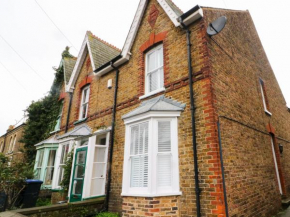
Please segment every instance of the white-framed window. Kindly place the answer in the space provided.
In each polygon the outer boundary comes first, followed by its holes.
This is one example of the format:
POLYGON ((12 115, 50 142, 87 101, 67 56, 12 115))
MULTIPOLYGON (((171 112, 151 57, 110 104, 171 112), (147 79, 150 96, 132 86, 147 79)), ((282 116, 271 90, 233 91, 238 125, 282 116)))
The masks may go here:
POLYGON ((148 117, 144 119, 132 120, 126 123, 125 147, 124 166, 122 193, 123 196, 159 196, 180 195, 179 182, 178 144, 178 134, 177 115, 173 113, 172 115, 164 116, 148 117))
POLYGON ((56 153, 56 150, 54 149, 52 149, 50 150, 49 151, 47 165, 46 164, 45 170, 44 185, 50 185, 52 184, 54 169, 54 165, 56 153))
POLYGON ((39 179, 37 180, 41 179, 41 173, 43 161, 44 153, 44 149, 42 149, 38 151, 37 159, 36 163, 35 172, 35 179, 39 179))
POLYGON ((90 87, 89 85, 87 86, 82 89, 82 93, 81 100, 80 109, 79 120, 85 119, 87 116, 89 103, 90 87))
POLYGON ((260 77, 259 80, 260 86, 262 98, 264 110, 268 115, 272 115, 270 111, 269 110, 269 105, 267 96, 264 82, 260 77))
POLYGON ((164 69, 163 64, 164 66, 163 53, 163 45, 160 45, 148 51, 145 56, 145 95, 151 95, 164 90, 164 69))
POLYGON ((109 138, 109 132, 97 135, 96 134, 96 139, 93 147, 93 157, 91 177, 90 183, 90 197, 100 196, 101 195, 105 195, 105 185, 106 181, 107 165, 108 152, 109 138))
POLYGON ((57 118, 56 124, 54 128, 53 132, 60 130, 61 121, 63 109, 63 104, 64 104, 63 100, 62 100, 60 108, 58 117, 57 118))
POLYGON ((60 156, 60 160, 58 168, 57 187, 58 186, 60 186, 62 179, 63 181, 64 171, 64 167, 67 160, 68 154, 70 150, 70 146, 69 143, 65 143, 67 144, 60 145, 61 151, 60 156))

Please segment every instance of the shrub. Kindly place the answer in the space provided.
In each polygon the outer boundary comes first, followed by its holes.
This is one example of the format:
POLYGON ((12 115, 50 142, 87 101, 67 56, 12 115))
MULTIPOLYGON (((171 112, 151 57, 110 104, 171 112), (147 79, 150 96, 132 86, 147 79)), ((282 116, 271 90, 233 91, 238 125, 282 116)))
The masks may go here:
POLYGON ((98 214, 97 213, 96 217, 119 217, 121 216, 117 213, 107 212, 102 212, 98 214))

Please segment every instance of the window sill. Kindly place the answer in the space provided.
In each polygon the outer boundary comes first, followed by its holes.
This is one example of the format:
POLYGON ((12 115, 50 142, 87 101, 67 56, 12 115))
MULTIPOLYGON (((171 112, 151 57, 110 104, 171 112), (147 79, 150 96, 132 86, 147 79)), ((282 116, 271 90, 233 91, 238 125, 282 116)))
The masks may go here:
POLYGON ((73 123, 75 125, 76 125, 84 122, 88 119, 86 118, 79 120, 73 123))
POLYGON ((265 113, 270 116, 272 116, 272 113, 267 110, 265 110, 265 113))
POLYGON ((142 96, 139 97, 140 101, 142 99, 144 99, 148 97, 156 94, 161 92, 165 91, 165 90, 164 86, 163 88, 161 88, 157 90, 147 93, 142 96))
POLYGON ((147 193, 149 194, 143 193, 121 193, 121 196, 139 197, 155 197, 170 196, 178 196, 182 195, 182 192, 169 192, 165 193, 161 193, 151 194, 147 193))

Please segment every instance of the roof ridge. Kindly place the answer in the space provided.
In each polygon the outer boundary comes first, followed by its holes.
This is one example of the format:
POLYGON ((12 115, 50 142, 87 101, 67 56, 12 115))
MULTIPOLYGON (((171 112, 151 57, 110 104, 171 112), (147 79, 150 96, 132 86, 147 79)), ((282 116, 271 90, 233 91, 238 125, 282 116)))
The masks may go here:
POLYGON ((94 35, 91 31, 87 31, 87 35, 88 34, 94 38, 105 44, 118 51, 121 52, 121 51, 122 50, 117 47, 113 45, 102 39, 97 36, 94 35))

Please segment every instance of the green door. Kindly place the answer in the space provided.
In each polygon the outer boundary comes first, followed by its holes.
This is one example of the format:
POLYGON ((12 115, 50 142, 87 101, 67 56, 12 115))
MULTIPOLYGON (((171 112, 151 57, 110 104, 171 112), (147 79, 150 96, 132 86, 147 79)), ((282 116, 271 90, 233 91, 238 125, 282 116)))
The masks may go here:
POLYGON ((86 163, 87 147, 83 147, 76 150, 75 157, 75 161, 73 169, 73 175, 71 185, 70 203, 71 202, 81 201, 82 197, 84 180, 85 170, 86 163))

